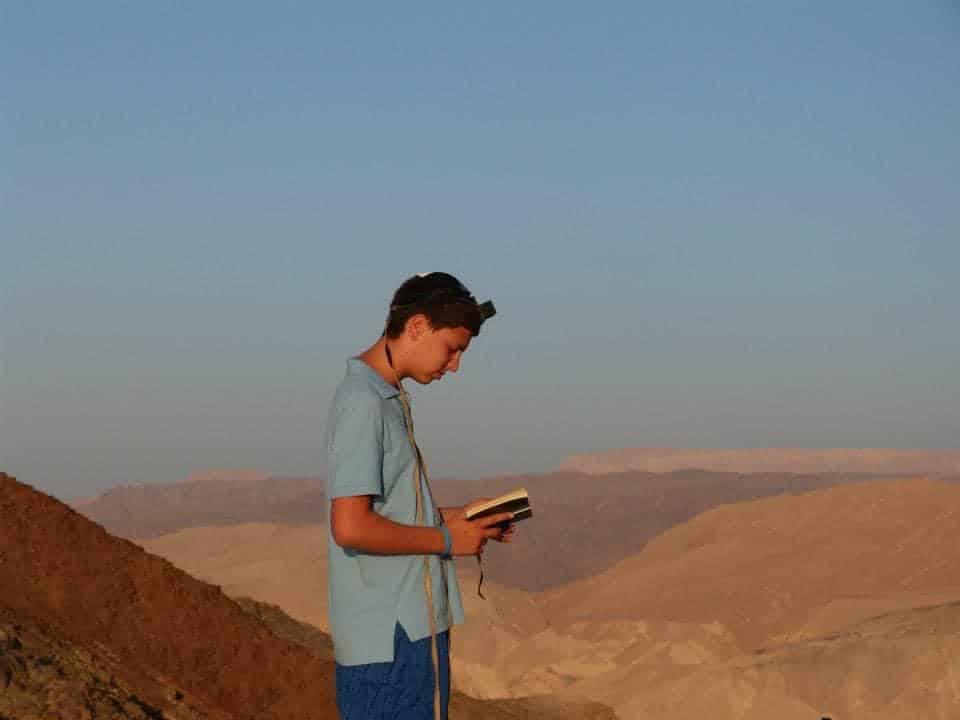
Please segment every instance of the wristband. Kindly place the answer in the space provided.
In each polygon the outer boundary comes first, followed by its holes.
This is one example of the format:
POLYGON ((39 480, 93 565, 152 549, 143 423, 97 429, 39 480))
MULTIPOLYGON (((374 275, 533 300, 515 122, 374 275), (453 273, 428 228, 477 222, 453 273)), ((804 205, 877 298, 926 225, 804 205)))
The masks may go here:
POLYGON ((443 556, 450 556, 452 551, 452 537, 448 527, 442 525, 438 527, 443 535, 444 541, 444 549, 442 553, 443 556))

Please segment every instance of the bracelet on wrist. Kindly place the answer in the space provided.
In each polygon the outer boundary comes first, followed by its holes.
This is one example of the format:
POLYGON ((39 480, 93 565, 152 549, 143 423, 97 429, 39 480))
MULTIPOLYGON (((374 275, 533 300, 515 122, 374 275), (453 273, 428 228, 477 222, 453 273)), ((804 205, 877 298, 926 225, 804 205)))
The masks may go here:
POLYGON ((448 527, 441 525, 439 528, 443 536, 444 540, 444 548, 442 554, 444 556, 450 556, 452 551, 452 537, 448 527))

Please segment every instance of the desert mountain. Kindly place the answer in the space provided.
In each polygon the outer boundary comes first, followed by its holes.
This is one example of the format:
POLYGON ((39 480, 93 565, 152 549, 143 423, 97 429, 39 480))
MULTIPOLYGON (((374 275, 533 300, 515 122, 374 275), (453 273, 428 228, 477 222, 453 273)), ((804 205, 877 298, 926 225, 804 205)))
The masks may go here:
POLYGON ((0 576, 7 591, 0 596, 0 609, 24 625, 43 627, 47 635, 109 660, 120 683, 137 689, 141 701, 177 718, 180 704, 210 708, 210 717, 259 718, 327 718, 332 712, 332 664, 276 638, 217 588, 196 579, 129 542, 111 536, 99 526, 52 498, 0 473, 0 576), (176 687, 173 697, 157 689, 164 687, 176 687))
POLYGON ((804 720, 823 717, 888 719, 960 717, 960 687, 954 681, 960 670, 960 564, 955 542, 960 528, 960 487, 936 481, 917 480, 858 484, 719 507, 663 533, 637 555, 592 578, 538 595, 535 606, 545 626, 514 640, 512 648, 489 628, 486 656, 473 649, 477 662, 470 677, 493 693, 550 692, 604 699, 624 718, 670 717, 676 720, 767 720, 804 720))
MULTIPOLYGON (((953 719, 960 692, 949 680, 960 672, 951 602, 960 598, 960 561, 954 549, 960 517, 960 486, 936 481, 916 480, 842 485, 817 491, 717 507, 662 533, 634 556, 589 579, 538 594, 502 586, 488 573, 485 602, 476 596, 476 567, 468 562, 459 571, 469 621, 455 635, 454 678, 457 688, 480 699, 543 695, 568 703, 582 696, 613 706, 624 720, 663 715, 677 720, 765 718, 796 720, 826 716, 897 720, 907 717, 953 719), (924 663, 897 680, 891 677, 913 656, 924 663), (921 617, 923 606, 944 606, 929 616, 921 617), (925 682, 926 700, 909 683, 925 682)), ((324 580, 290 573, 289 567, 325 569, 315 550, 327 530, 254 524, 232 528, 196 528, 146 542, 149 547, 211 579, 224 578, 238 595, 247 587, 307 610, 320 628, 325 625, 316 589, 324 580), (269 566, 282 554, 284 571, 275 575, 269 566), (275 554, 250 549, 273 542, 279 551, 275 554), (237 533, 224 543, 213 538, 221 533, 237 533)))
POLYGON ((75 508, 114 534, 128 539, 154 537, 188 527, 235 524, 249 522, 280 522, 290 524, 319 522, 326 518, 323 478, 297 478, 267 477, 253 471, 231 473, 224 470, 208 473, 199 473, 174 483, 116 486, 93 498, 74 504, 75 508))
POLYGON ((793 494, 869 479, 858 475, 800 475, 789 473, 761 473, 749 475, 688 470, 661 474, 630 472, 595 476, 561 472, 465 482, 438 484, 437 495, 441 504, 459 504, 479 496, 494 496, 523 485, 529 490, 535 518, 518 526, 522 541, 507 547, 491 545, 485 557, 488 577, 503 585, 536 591, 556 587, 596 573, 641 551, 653 537, 716 506, 782 494, 793 494))
MULTIPOLYGON (((660 474, 633 472, 599 476, 571 473, 512 476, 469 481, 438 481, 434 486, 440 504, 459 505, 478 497, 491 497, 520 486, 528 487, 534 506, 535 518, 519 527, 523 540, 506 549, 491 546, 487 556, 488 577, 503 585, 537 591, 567 583, 601 571, 642 549, 652 537, 717 505, 782 494, 794 494, 864 479, 861 475, 800 475, 788 473, 739 474, 696 471, 682 471, 660 474)), ((219 477, 200 482, 118 487, 77 508, 113 533, 132 539, 144 540, 191 527, 248 523, 315 524, 327 521, 322 479, 279 478, 243 480, 219 477)))
POLYGON ((180 482, 189 483, 196 483, 229 481, 237 483, 249 483, 260 482, 269 478, 269 475, 261 471, 247 468, 249 469, 210 469, 191 472, 180 482))
POLYGON ((570 456, 559 469, 590 474, 603 474, 630 471, 662 473, 693 468, 714 471, 744 473, 777 473, 786 472, 815 474, 834 473, 909 476, 937 476, 960 475, 960 450, 841 449, 766 448, 734 450, 655 448, 628 448, 603 452, 570 456))
MULTIPOLYGON (((593 577, 555 591, 544 603, 544 612, 557 624, 587 619, 658 619, 687 622, 720 622, 734 633, 744 649, 755 649, 795 635, 834 603, 869 598, 867 612, 878 612, 877 599, 888 595, 960 592, 960 555, 956 550, 960 527, 960 486, 929 480, 911 480, 842 486, 798 496, 777 497, 715 508, 649 542, 644 551, 593 577)), ((846 616, 848 622, 855 617, 851 609, 846 616)))

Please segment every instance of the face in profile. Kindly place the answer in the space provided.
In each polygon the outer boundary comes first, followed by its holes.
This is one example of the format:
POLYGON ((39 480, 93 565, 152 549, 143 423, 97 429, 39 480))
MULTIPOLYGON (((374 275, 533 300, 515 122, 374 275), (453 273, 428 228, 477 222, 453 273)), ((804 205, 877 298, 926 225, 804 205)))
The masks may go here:
POLYGON ((420 384, 427 384, 440 379, 448 372, 457 372, 463 354, 468 349, 472 336, 471 331, 464 327, 432 329, 428 327, 416 341, 411 372, 411 377, 420 384))

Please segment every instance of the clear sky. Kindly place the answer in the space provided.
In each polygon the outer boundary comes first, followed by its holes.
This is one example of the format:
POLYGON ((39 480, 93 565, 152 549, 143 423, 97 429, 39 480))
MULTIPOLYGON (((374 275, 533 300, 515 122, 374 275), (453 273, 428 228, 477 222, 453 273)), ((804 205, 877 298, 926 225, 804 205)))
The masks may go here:
POLYGON ((53 493, 76 497, 119 483, 170 481, 202 468, 251 467, 275 474, 322 473, 324 415, 346 358, 377 338, 392 289, 414 271, 447 270, 500 310, 466 355, 460 374, 415 393, 418 432, 436 476, 548 470, 568 454, 626 446, 960 447, 960 7, 952 1, 880 2, 519 3, 4 3, 0 13, 0 373, 0 468, 53 493))

